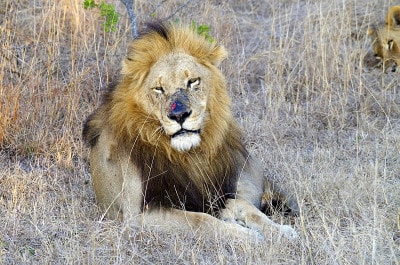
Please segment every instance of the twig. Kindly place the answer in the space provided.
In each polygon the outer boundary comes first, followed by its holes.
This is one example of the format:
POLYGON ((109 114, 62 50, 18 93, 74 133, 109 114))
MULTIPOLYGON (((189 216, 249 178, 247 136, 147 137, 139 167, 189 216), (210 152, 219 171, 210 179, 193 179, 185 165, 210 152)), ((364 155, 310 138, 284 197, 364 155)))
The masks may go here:
MULTIPOLYGON (((135 0, 120 0, 125 6, 127 10, 129 16, 131 27, 132 32, 132 36, 133 38, 137 38, 138 36, 137 24, 136 19, 136 15, 134 12, 134 4, 135 0)), ((161 21, 165 21, 170 19, 177 13, 185 7, 191 2, 194 0, 187 0, 186 3, 183 4, 176 9, 173 13, 162 19, 161 20, 161 21)))
POLYGON ((135 0, 120 0, 125 6, 127 10, 129 17, 131 26, 132 36, 133 38, 137 38, 138 37, 138 33, 136 19, 136 15, 134 12, 134 4, 135 0))
POLYGON ((173 13, 166 17, 162 19, 161 20, 161 21, 165 21, 170 19, 177 13, 185 7, 191 2, 194 0, 189 0, 184 4, 183 4, 176 9, 173 13))

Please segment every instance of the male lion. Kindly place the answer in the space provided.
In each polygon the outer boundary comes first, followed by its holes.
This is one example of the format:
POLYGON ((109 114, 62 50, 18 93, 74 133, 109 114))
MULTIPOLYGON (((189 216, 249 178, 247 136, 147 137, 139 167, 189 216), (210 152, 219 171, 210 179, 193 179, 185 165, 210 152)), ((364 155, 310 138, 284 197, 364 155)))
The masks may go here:
MULTIPOLYGON (((227 54, 223 47, 215 45, 188 28, 158 23, 149 25, 147 30, 130 44, 127 56, 123 63, 121 77, 105 96, 102 104, 86 121, 83 131, 84 140, 91 146, 90 160, 91 172, 96 199, 109 218, 121 218, 138 225, 157 226, 167 230, 196 228, 211 232, 215 230, 246 236, 250 234, 267 235, 272 227, 290 238, 296 237, 296 233, 290 226, 275 224, 260 210, 263 206, 261 200, 263 195, 285 200, 283 192, 270 189, 273 185, 264 178, 260 167, 248 153, 241 139, 242 134, 232 116, 229 99, 224 78, 217 67, 227 54)), ((297 204, 291 202, 295 209, 297 204)))
POLYGON ((400 42, 400 6, 392 6, 388 11, 386 17, 385 24, 375 27, 370 27, 367 32, 370 37, 375 57, 379 60, 383 67, 384 71, 391 67, 395 71, 397 66, 400 65, 400 48, 399 50, 400 42))

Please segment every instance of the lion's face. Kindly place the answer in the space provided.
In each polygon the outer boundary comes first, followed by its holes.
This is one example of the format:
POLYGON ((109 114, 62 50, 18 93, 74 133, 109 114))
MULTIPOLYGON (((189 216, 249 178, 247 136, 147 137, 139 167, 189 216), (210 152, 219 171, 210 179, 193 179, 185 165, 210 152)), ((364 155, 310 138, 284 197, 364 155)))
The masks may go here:
POLYGON ((396 63, 400 60, 400 50, 397 42, 400 38, 396 36, 400 34, 400 32, 396 29, 392 29, 385 26, 378 29, 371 28, 368 30, 368 34, 370 37, 372 46, 376 59, 380 61, 385 69, 391 66, 396 63))
POLYGON ((376 60, 380 62, 385 71, 389 66, 394 66, 394 68, 400 64, 400 12, 400 6, 392 6, 388 11, 386 17, 385 24, 377 27, 370 27, 366 33, 370 36, 372 46, 376 60))
POLYGON ((199 145, 201 141, 201 133, 207 119, 207 102, 211 85, 207 83, 210 74, 208 69, 193 57, 185 53, 174 52, 166 55, 156 62, 150 70, 144 85, 149 102, 147 111, 156 116, 160 122, 162 129, 162 133, 166 133, 171 140, 171 147, 179 151, 187 151, 199 145))

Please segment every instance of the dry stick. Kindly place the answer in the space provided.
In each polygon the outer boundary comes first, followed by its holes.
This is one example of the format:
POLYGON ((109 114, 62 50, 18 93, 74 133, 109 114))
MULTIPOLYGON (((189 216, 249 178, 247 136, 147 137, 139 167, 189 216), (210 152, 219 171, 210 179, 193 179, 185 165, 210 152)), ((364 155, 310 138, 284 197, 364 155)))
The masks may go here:
POLYGON ((171 18, 177 13, 189 4, 192 0, 188 0, 188 1, 177 8, 173 13, 162 19, 161 20, 161 21, 165 21, 170 19, 171 18))
POLYGON ((138 36, 137 25, 136 20, 136 16, 133 9, 134 5, 134 0, 120 0, 125 6, 127 10, 130 20, 132 35, 133 38, 137 38, 138 36))
MULTIPOLYGON (((130 20, 131 24, 132 36, 133 38, 137 38, 138 37, 138 33, 136 20, 136 16, 133 9, 135 0, 120 0, 125 6, 127 10, 130 20)), ((178 12, 189 4, 192 0, 188 0, 188 1, 180 6, 171 14, 163 19, 160 20, 163 21, 167 20, 171 18, 178 12)))

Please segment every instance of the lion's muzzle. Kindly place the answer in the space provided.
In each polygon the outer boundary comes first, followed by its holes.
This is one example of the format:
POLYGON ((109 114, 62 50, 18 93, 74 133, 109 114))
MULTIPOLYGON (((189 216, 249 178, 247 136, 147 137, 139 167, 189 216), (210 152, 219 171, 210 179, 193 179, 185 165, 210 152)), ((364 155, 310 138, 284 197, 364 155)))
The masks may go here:
POLYGON ((190 116, 192 112, 190 106, 190 102, 187 94, 181 87, 178 91, 171 96, 171 102, 169 106, 169 109, 168 118, 177 122, 181 125, 183 124, 186 119, 190 116))
POLYGON ((179 124, 181 128, 173 134, 171 136, 171 144, 173 148, 177 150, 182 152, 187 151, 199 145, 201 140, 200 135, 200 128, 191 126, 188 118, 192 115, 192 111, 189 97, 187 93, 184 89, 180 88, 170 98, 168 106, 168 118, 173 121, 179 124))

